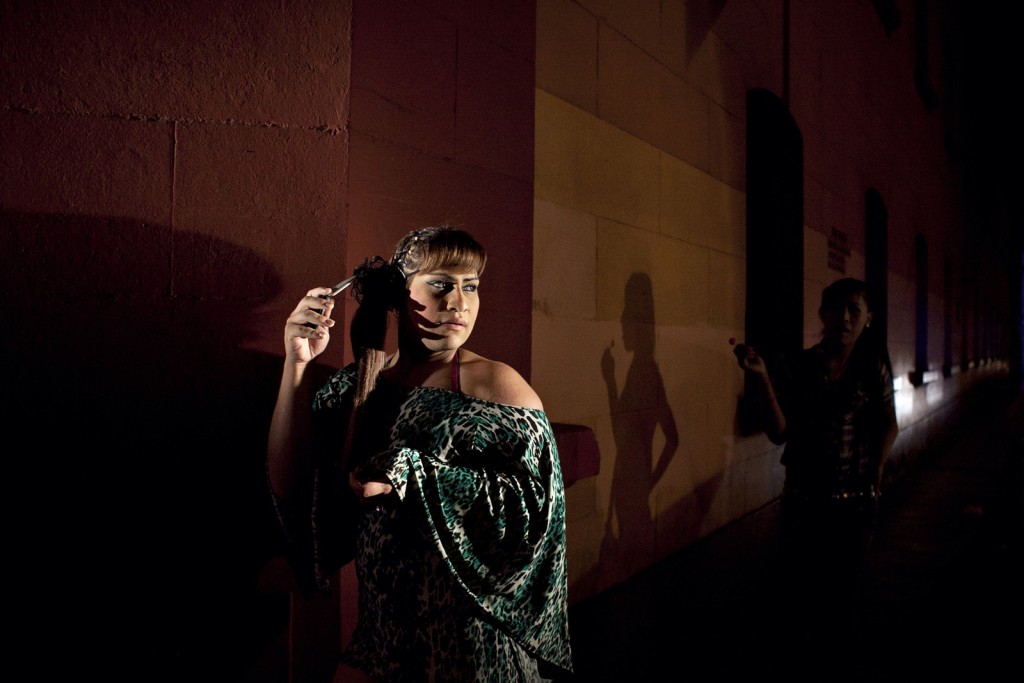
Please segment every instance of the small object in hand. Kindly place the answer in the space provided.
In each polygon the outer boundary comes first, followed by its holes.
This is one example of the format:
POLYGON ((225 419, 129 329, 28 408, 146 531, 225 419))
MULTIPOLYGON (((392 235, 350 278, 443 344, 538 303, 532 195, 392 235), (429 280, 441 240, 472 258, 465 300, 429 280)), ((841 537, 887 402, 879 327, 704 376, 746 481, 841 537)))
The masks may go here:
MULTIPOLYGON (((336 296, 353 284, 356 277, 352 276, 338 283, 332 287, 330 292, 319 296, 322 299, 330 299, 336 296)), ((313 309, 313 311, 320 315, 324 314, 325 309, 319 308, 313 309)), ((307 327, 315 329, 317 326, 312 323, 304 323, 307 327)))
POLYGON ((748 346, 743 343, 738 343, 735 338, 730 338, 730 342, 733 346, 733 351, 738 360, 742 362, 748 353, 748 346))
MULTIPOLYGON (((332 287, 330 293, 319 295, 319 298, 327 300, 333 298, 352 285, 356 278, 354 276, 345 279, 332 287)), ((312 309, 322 315, 325 309, 312 309)))
POLYGON ((353 284, 356 278, 354 275, 336 284, 327 295, 324 295, 324 298, 332 298, 336 296, 353 284))

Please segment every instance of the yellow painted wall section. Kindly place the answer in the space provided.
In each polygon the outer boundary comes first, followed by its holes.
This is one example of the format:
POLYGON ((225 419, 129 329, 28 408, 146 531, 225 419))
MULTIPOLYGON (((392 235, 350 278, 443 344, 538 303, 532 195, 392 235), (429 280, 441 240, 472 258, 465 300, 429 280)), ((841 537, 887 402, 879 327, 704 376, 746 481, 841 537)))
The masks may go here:
MULTIPOLYGON (((723 3, 676 0, 538 0, 537 19, 532 380, 553 420, 593 427, 601 450, 600 475, 576 482, 567 493, 572 598, 586 598, 772 500, 781 490, 780 450, 761 435, 741 437, 734 422, 743 379, 726 340, 744 337, 746 289, 746 93, 765 88, 786 104, 801 134, 803 166, 803 340, 806 347, 818 342, 821 326, 817 312, 822 288, 842 276, 866 277, 865 193, 871 189, 883 199, 888 220, 888 329, 902 433, 895 449, 908 452, 927 439, 929 429, 984 372, 1005 370, 998 362, 945 378, 934 374, 943 362, 944 262, 950 260, 957 283, 973 272, 965 219, 944 137, 943 112, 929 113, 914 85, 913 7, 903 7, 903 24, 889 35, 871 3, 789 3, 778 0, 733 0, 723 3), (933 382, 917 388, 907 379, 915 361, 915 234, 928 239, 928 362, 933 382), (836 231, 846 240, 849 253, 841 269, 829 265, 829 237, 836 231)), ((932 46, 929 74, 941 74, 942 46, 932 46)), ((975 320, 977 302, 962 300, 958 314, 975 320)), ((956 362, 965 340, 955 325, 956 362)), ((945 19, 935 7, 929 21, 945 19)), ((996 262, 982 251, 982 264, 996 262)))

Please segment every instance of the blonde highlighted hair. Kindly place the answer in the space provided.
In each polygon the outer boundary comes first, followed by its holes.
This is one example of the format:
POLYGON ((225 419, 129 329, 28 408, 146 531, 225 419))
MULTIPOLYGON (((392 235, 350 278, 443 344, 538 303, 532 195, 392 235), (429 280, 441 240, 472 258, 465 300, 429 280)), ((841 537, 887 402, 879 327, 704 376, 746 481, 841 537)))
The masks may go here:
POLYGON ((357 280, 354 291, 360 305, 353 318, 350 330, 353 351, 358 363, 358 378, 355 396, 355 407, 361 406, 375 386, 380 373, 386 365, 387 354, 384 348, 390 312, 400 312, 406 293, 408 279, 417 273, 448 269, 475 272, 478 276, 482 274, 487 260, 486 251, 467 231, 445 225, 422 228, 409 232, 397 243, 390 263, 379 259, 369 259, 356 272, 357 280))
POLYGON ((471 235, 463 230, 449 226, 439 226, 422 228, 411 232, 401 239, 396 247, 391 263, 407 278, 418 272, 431 272, 443 268, 472 271, 479 276, 483 273, 487 258, 486 251, 471 235))

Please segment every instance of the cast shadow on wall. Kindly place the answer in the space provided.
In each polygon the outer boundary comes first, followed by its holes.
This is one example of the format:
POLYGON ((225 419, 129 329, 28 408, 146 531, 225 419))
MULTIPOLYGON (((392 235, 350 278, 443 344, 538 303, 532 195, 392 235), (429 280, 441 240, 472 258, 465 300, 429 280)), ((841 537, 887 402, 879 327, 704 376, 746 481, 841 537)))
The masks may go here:
MULTIPOLYGON (((661 680, 665 672, 650 670, 651 663, 660 661, 667 650, 679 653, 682 661, 689 657, 731 657, 732 640, 720 636, 735 625, 724 616, 719 624, 692 620, 692 614, 709 614, 706 605, 729 602, 716 579, 705 571, 708 559, 720 552, 719 544, 692 544, 664 558, 665 550, 704 537, 707 521, 721 487, 730 456, 727 452, 715 474, 696 482, 693 489, 679 499, 659 508, 655 517, 651 508, 651 494, 680 449, 679 427, 666 395, 663 378, 656 360, 656 326, 652 281, 646 273, 633 273, 625 285, 624 306, 621 317, 623 347, 631 356, 621 391, 616 382, 616 347, 613 342, 602 354, 601 370, 607 389, 616 453, 601 549, 597 563, 576 579, 570 590, 587 597, 611 587, 602 599, 577 601, 570 609, 570 630, 580 652, 611 650, 631 653, 620 661, 576 659, 574 666, 578 680, 661 680), (630 629, 619 629, 618 609, 631 614, 630 629), (615 584, 628 581, 631 589, 619 593, 615 584), (665 443, 659 449, 655 448, 659 428, 665 443)), ((721 356, 697 347, 682 349, 659 349, 659 355, 690 354, 689 362, 703 369, 721 364, 721 356)), ((688 470, 698 472, 697 453, 686 453, 688 470)), ((735 362, 722 366, 727 371, 734 371, 735 362)), ((720 610, 723 615, 735 615, 734 611, 720 610)), ((687 400, 704 401, 696 394, 687 400)), ((694 432, 703 426, 691 425, 694 432)))
POLYGON ((654 523, 649 504, 650 494, 667 469, 678 448, 679 440, 677 426, 666 396, 662 377, 655 359, 655 324, 653 292, 650 277, 644 273, 633 273, 625 285, 623 310, 621 318, 623 346, 632 356, 621 392, 617 385, 612 347, 605 348, 601 361, 601 370, 606 385, 616 451, 608 509, 599 563, 631 574, 649 561, 654 545, 654 523), (665 441, 652 469, 655 432, 660 426, 665 441))
POLYGON ((179 670, 235 679, 287 622, 287 606, 256 591, 253 581, 271 557, 282 553, 282 542, 267 493, 264 460, 266 433, 280 371, 280 358, 241 349, 249 310, 275 297, 281 285, 271 266, 246 248, 205 235, 116 218, 0 211, 0 246, 6 263, 0 272, 4 398, 0 408, 7 424, 9 501, 15 511, 10 550, 17 582, 32 596, 19 623, 23 637, 45 657, 59 654, 83 672, 96 665, 109 675, 124 667, 151 681, 179 670))

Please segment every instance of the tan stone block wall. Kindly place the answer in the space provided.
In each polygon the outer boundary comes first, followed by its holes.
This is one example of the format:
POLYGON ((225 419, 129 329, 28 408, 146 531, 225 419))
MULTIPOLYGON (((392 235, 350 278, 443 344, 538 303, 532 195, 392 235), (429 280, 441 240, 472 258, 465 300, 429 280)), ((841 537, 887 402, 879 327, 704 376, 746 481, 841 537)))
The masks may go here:
POLYGON ((619 129, 542 91, 538 91, 536 97, 535 166, 535 196, 567 207, 585 209, 597 215, 656 231, 658 224, 659 151, 655 148, 639 142, 619 129))
MULTIPOLYGON (((568 493, 570 580, 574 600, 605 588, 771 499, 782 484, 777 453, 763 437, 737 437, 733 421, 742 379, 727 339, 742 336, 746 258, 743 99, 746 61, 713 33, 671 35, 672 25, 650 20, 622 3, 552 2, 539 3, 535 148, 533 382, 552 420, 593 427, 602 453, 599 475, 573 484, 568 493), (636 277, 649 278, 653 310, 647 314, 629 283, 636 277), (559 60, 580 72, 579 81, 557 77, 559 60), (646 334, 653 335, 650 365, 636 344, 646 334), (658 482, 651 477, 664 451, 668 463, 658 482), (554 35, 560 31, 573 46, 571 56, 554 35), (665 411, 656 400, 657 382, 664 386, 665 411), (652 315, 651 330, 633 320, 652 315), (673 425, 679 440, 673 449, 668 437, 673 425), (695 45, 687 58, 686 39, 695 45), (629 383, 641 376, 641 389, 629 383)), ((683 10, 681 5, 665 3, 662 12, 683 10)))
MULTIPOLYGON (((916 389, 905 378, 914 365, 916 292, 914 238, 918 231, 928 239, 929 365, 939 369, 943 360, 944 261, 950 258, 957 278, 968 272, 962 212, 957 202, 941 112, 928 112, 914 86, 915 51, 912 8, 903 8, 904 25, 888 35, 871 3, 789 3, 778 0, 737 0, 726 3, 696 3, 681 0, 540 0, 537 5, 534 239, 533 380, 554 420, 580 422, 595 429, 601 450, 601 473, 570 496, 570 567, 574 596, 582 597, 707 534, 778 495, 782 478, 779 451, 762 436, 740 437, 734 423, 742 379, 726 339, 744 336, 746 279, 746 93, 757 87, 774 93, 789 109, 803 141, 803 340, 806 347, 820 340, 819 300, 822 288, 840 277, 865 277, 865 192, 878 191, 888 215, 888 341, 897 384, 897 416, 904 427, 923 426, 970 382, 953 377, 916 389), (629 335, 654 340, 646 379, 660 378, 680 441, 661 480, 647 480, 668 437, 653 398, 634 391, 629 419, 645 428, 642 453, 621 436, 621 413, 602 376, 610 372, 620 393, 641 354, 626 342, 629 335), (653 330, 622 322, 639 304, 624 288, 638 274, 651 279, 653 330), (828 266, 829 237, 833 230, 844 233, 849 251, 842 271, 828 266), (623 463, 641 473, 640 478, 625 479, 623 463), (619 529, 620 516, 643 529, 619 529), (630 486, 634 499, 627 503, 621 489, 630 486)), ((933 49, 929 74, 941 74, 941 49, 933 49)), ((907 449, 925 438, 917 433, 906 438, 907 449)))

